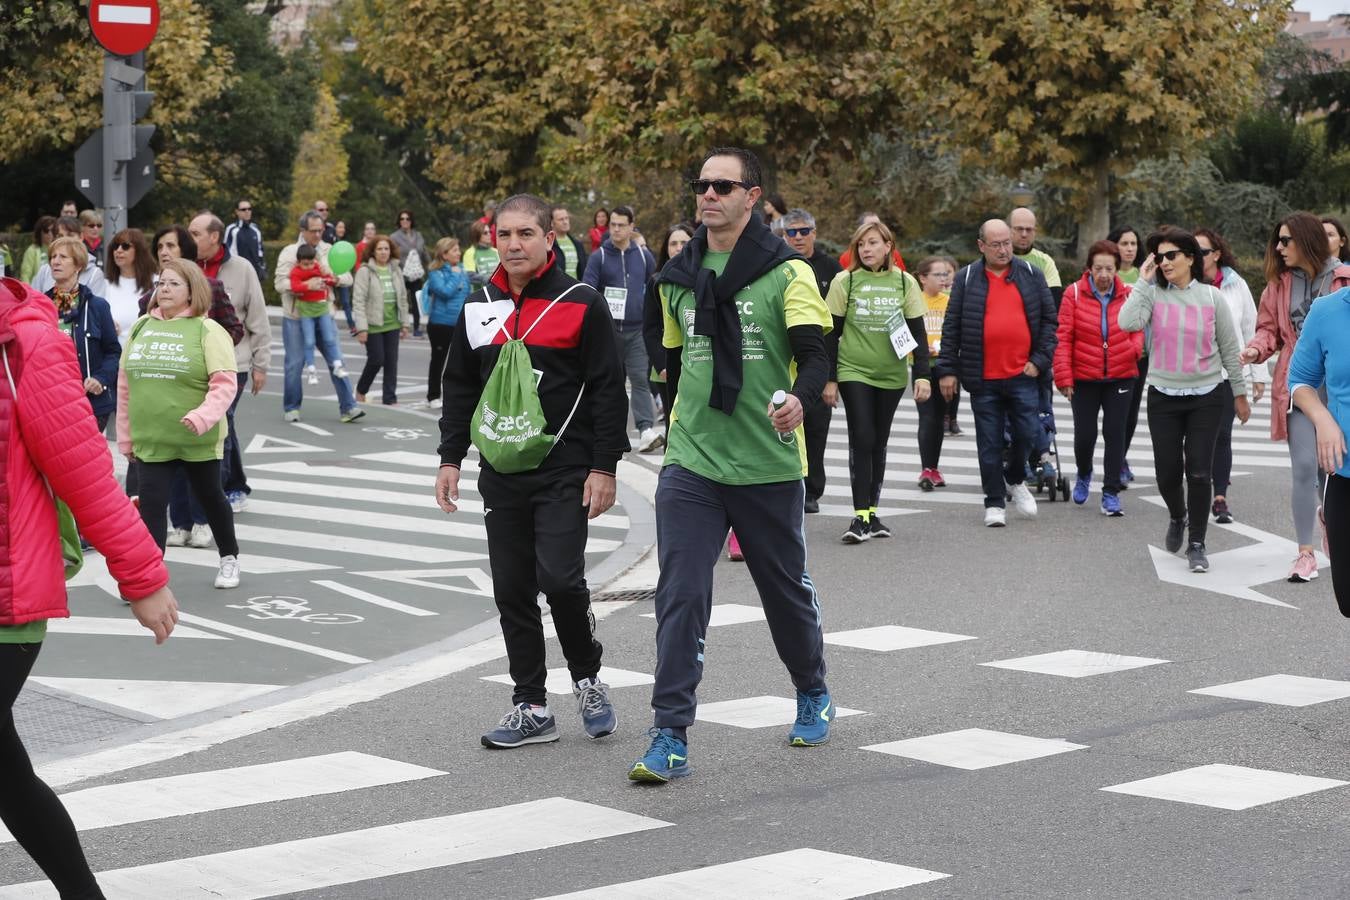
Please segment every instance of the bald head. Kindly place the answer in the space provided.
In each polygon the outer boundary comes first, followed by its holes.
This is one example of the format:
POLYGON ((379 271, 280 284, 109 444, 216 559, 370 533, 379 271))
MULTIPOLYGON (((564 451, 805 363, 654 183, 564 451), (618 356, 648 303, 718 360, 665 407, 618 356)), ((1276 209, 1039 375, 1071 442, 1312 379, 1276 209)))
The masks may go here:
POLYGON ((1033 211, 1025 207, 1018 207, 1010 213, 1008 222, 1011 229, 1015 253, 1024 254, 1031 250, 1036 236, 1037 220, 1033 211))
POLYGON ((223 241, 224 225, 218 217, 209 212, 203 212, 192 219, 189 224, 188 231, 197 247, 199 260, 210 260, 216 255, 223 241))
POLYGON ((1009 226, 1004 220, 994 218, 986 221, 980 226, 978 245, 989 269, 997 273, 1005 271, 1011 263, 1013 249, 1012 242, 1012 233, 1009 226))

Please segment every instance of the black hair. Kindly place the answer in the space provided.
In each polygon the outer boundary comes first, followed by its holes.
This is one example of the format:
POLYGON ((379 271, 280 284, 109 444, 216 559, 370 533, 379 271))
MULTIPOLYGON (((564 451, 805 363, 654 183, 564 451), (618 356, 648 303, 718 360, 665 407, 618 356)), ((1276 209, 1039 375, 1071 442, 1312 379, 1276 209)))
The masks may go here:
MULTIPOLYGON (((1183 254, 1191 257, 1191 272, 1193 279, 1203 283, 1204 275, 1203 257, 1199 245, 1192 233, 1175 226, 1165 225, 1149 235, 1146 241, 1147 253, 1156 254, 1158 247, 1163 243, 1173 243, 1183 254)), ((1155 274, 1155 283, 1160 287, 1166 287, 1168 283, 1160 267, 1155 274)))
POLYGON ((538 196, 526 193, 510 196, 497 207, 495 219, 499 221, 502 214, 508 212, 521 212, 532 216, 539 225, 544 234, 552 230, 552 206, 538 196))
POLYGON ((298 261, 307 261, 317 258, 317 252, 315 248, 307 243, 302 242, 297 248, 296 257, 298 261))
POLYGON ((751 151, 740 148, 730 147, 718 147, 711 150, 704 158, 703 165, 712 158, 720 156, 730 156, 739 160, 741 167, 741 181, 749 187, 757 187, 762 185, 762 169, 759 160, 751 151))
POLYGON ((657 255, 657 271, 663 268, 670 259, 668 248, 670 236, 676 231, 683 231, 692 238, 696 227, 687 222, 678 222, 671 225, 664 233, 661 239, 657 255))
POLYGON ((635 224, 635 214, 631 206, 625 205, 619 205, 612 208, 609 213, 611 222, 613 217, 617 215, 627 218, 630 225, 635 224))
POLYGON ((1120 240, 1126 233, 1131 233, 1135 235, 1137 246, 1134 259, 1130 265, 1137 269, 1143 258, 1144 246, 1144 241, 1143 237, 1138 230, 1131 226, 1125 226, 1120 226, 1110 231, 1106 239, 1107 240, 1118 245, 1120 240))
POLYGON ((185 260, 195 262, 197 258, 197 250, 195 241, 185 227, 176 223, 160 229, 155 233, 150 245, 152 253, 158 258, 158 245, 162 237, 170 232, 174 232, 179 245, 181 258, 185 260))

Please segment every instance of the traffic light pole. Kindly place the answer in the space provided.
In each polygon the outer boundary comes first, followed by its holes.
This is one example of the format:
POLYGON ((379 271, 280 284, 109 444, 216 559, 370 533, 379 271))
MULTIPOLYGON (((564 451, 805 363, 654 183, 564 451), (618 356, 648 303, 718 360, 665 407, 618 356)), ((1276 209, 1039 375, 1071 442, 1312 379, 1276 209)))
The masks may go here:
POLYGON ((102 174, 104 223, 104 235, 108 240, 127 226, 127 194, 126 161, 132 154, 120 151, 124 136, 129 136, 133 123, 130 105, 121 99, 126 94, 118 75, 127 68, 121 57, 105 52, 103 84, 102 174))

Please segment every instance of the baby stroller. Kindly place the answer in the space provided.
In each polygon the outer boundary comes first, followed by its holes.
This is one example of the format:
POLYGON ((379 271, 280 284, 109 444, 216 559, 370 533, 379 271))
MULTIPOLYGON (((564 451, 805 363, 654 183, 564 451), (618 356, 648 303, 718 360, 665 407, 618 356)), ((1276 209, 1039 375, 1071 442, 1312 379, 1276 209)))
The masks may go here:
MULTIPOLYGON (((1061 474, 1056 464, 1059 458, 1056 435, 1057 430, 1053 408, 1052 392, 1049 387, 1049 379, 1044 379, 1041 384, 1038 420, 1041 430, 1039 444, 1030 450, 1027 458, 1021 462, 1025 470, 1025 484, 1037 494, 1045 494, 1048 488, 1048 500, 1053 503, 1060 499, 1067 501, 1071 495, 1067 477, 1061 474)), ((1012 443, 1011 424, 1005 420, 1004 427, 1005 468, 1015 463, 1007 457, 1012 443)))

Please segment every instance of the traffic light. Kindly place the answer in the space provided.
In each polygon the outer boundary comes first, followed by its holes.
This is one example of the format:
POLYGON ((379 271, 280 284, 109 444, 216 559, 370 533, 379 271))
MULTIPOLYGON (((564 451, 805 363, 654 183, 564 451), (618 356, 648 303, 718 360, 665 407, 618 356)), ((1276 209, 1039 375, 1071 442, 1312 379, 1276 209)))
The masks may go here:
POLYGON ((115 162, 132 162, 148 152, 150 140, 156 130, 153 125, 135 123, 147 114, 154 96, 153 92, 145 90, 145 73, 143 69, 117 61, 105 65, 105 128, 110 130, 106 147, 115 162))

